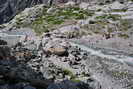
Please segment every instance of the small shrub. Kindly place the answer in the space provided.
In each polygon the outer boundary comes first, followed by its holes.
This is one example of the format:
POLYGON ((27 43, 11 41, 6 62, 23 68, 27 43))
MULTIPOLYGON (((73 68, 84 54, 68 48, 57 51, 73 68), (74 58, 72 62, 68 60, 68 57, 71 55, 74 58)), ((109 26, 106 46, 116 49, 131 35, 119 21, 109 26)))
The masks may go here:
POLYGON ((75 79, 76 78, 76 74, 75 76, 71 71, 67 69, 63 69, 63 71, 64 75, 68 75, 72 78, 70 79, 75 79))

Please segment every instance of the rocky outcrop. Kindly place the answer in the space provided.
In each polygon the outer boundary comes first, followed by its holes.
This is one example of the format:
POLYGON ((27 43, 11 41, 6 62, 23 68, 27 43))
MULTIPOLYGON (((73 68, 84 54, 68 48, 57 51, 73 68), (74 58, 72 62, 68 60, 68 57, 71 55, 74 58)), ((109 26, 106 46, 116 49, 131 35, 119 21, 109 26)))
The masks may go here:
POLYGON ((4 22, 7 22, 11 19, 18 13, 19 13, 23 10, 28 7, 30 7, 37 4, 46 3, 44 2, 48 0, 3 0, 5 1, 1 0, 0 1, 0 24, 4 22))

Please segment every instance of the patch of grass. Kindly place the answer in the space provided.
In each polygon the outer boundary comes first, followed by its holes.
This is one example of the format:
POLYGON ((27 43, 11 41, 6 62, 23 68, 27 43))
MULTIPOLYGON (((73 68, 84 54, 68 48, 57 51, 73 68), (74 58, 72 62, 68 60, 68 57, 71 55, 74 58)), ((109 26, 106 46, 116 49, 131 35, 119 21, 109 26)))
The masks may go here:
POLYGON ((128 31, 128 29, 132 27, 132 22, 128 20, 120 20, 120 27, 119 25, 120 31, 128 31))
POLYGON ((113 74, 113 76, 118 77, 123 77, 128 75, 128 72, 123 72, 115 71, 111 74, 113 74))
POLYGON ((71 71, 67 69, 63 69, 63 71, 64 75, 68 75, 72 78, 70 79, 75 79, 76 78, 76 74, 75 76, 71 71))
POLYGON ((34 30, 38 35, 43 33, 44 32, 49 32, 48 27, 47 29, 47 25, 45 25, 45 23, 42 18, 40 18, 36 19, 31 25, 31 28, 35 29, 34 30))
POLYGON ((111 19, 115 21, 118 20, 120 20, 121 16, 119 15, 106 14, 104 15, 95 17, 97 18, 95 19, 111 19))
POLYGON ((96 19, 106 19, 107 15, 103 15, 101 16, 97 16, 96 19))
POLYGON ((129 35, 125 34, 119 34, 118 36, 126 39, 129 38, 129 35))
POLYGON ((43 19, 47 21, 48 24, 54 24, 52 25, 56 24, 60 24, 64 22, 64 20, 55 16, 54 16, 50 15, 52 16, 47 16, 44 18, 43 19))
POLYGON ((77 80, 77 76, 71 72, 71 71, 67 69, 63 69, 64 76, 65 75, 71 76, 70 77, 70 81, 71 81, 78 83, 82 81, 78 79, 77 80))
POLYGON ((34 28, 33 26, 35 33, 36 31, 37 35, 39 35, 45 32, 49 32, 49 29, 43 25, 44 26, 40 25, 34 25, 34 28))
POLYGON ((90 12, 86 10, 81 9, 78 7, 68 7, 70 8, 65 8, 59 11, 58 14, 59 16, 63 16, 67 18, 68 19, 74 18, 75 19, 84 19, 88 16, 91 16, 95 13, 91 12, 90 12))
POLYGON ((119 15, 111 15, 111 14, 107 16, 107 19, 111 19, 115 21, 118 20, 120 20, 121 16, 119 15))
POLYGON ((116 12, 125 12, 129 9, 124 8, 126 9, 114 9, 111 11, 116 12))
POLYGON ((81 9, 78 7, 67 7, 69 8, 63 7, 65 8, 57 8, 56 11, 55 11, 52 13, 46 13, 47 9, 44 9, 43 14, 36 19, 36 20, 32 22, 31 26, 35 31, 36 32, 40 34, 44 32, 50 31, 50 29, 58 25, 64 24, 63 23, 67 20, 72 19, 72 20, 76 19, 74 20, 84 19, 88 17, 88 16, 92 16, 94 14, 93 11, 89 11, 81 9))
POLYGON ((77 83, 81 82, 81 80, 76 79, 72 79, 70 80, 77 83))

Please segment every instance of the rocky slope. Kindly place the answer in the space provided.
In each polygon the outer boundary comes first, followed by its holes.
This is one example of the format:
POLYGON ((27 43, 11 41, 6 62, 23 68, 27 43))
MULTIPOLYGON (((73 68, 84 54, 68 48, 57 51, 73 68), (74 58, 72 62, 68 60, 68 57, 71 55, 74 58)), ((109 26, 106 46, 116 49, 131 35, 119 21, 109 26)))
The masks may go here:
POLYGON ((132 19, 133 11, 133 2, 121 3, 116 1, 116 2, 103 5, 103 4, 86 3, 82 3, 78 5, 74 2, 69 2, 65 4, 60 4, 56 6, 48 7, 44 5, 37 5, 31 8, 27 8, 22 12, 14 17, 9 23, 0 25, 0 89, 132 89, 133 87, 133 62, 132 64, 133 58, 133 23, 132 25, 133 17, 132 19))
MULTIPOLYGON (((0 0, 0 24, 5 23, 9 21, 17 14, 24 10, 25 8, 33 6, 39 4, 43 4, 41 3, 48 5, 49 5, 52 0, 6 0, 2 1, 4 0, 0 0)), ((110 0, 75 0, 77 1, 73 0, 72 1, 74 1, 78 3, 85 2, 93 2, 100 3, 113 2, 110 0)), ((65 3, 69 1, 71 1, 71 0, 57 0, 53 0, 53 4, 64 3, 65 3)), ((123 1, 125 0, 118 0, 121 2, 125 2, 127 0, 123 1)))

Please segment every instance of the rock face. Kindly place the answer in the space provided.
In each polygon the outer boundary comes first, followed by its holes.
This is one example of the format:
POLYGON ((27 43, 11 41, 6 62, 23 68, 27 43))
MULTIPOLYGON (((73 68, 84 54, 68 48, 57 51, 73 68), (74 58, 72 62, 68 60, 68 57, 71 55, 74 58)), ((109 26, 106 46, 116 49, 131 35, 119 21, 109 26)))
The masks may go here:
POLYGON ((10 20, 12 17, 13 19, 13 15, 14 16, 21 11, 28 7, 30 7, 37 4, 43 3, 44 1, 48 1, 46 0, 3 0, 5 1, 1 0, 0 1, 0 24, 4 22, 6 22, 10 20))

